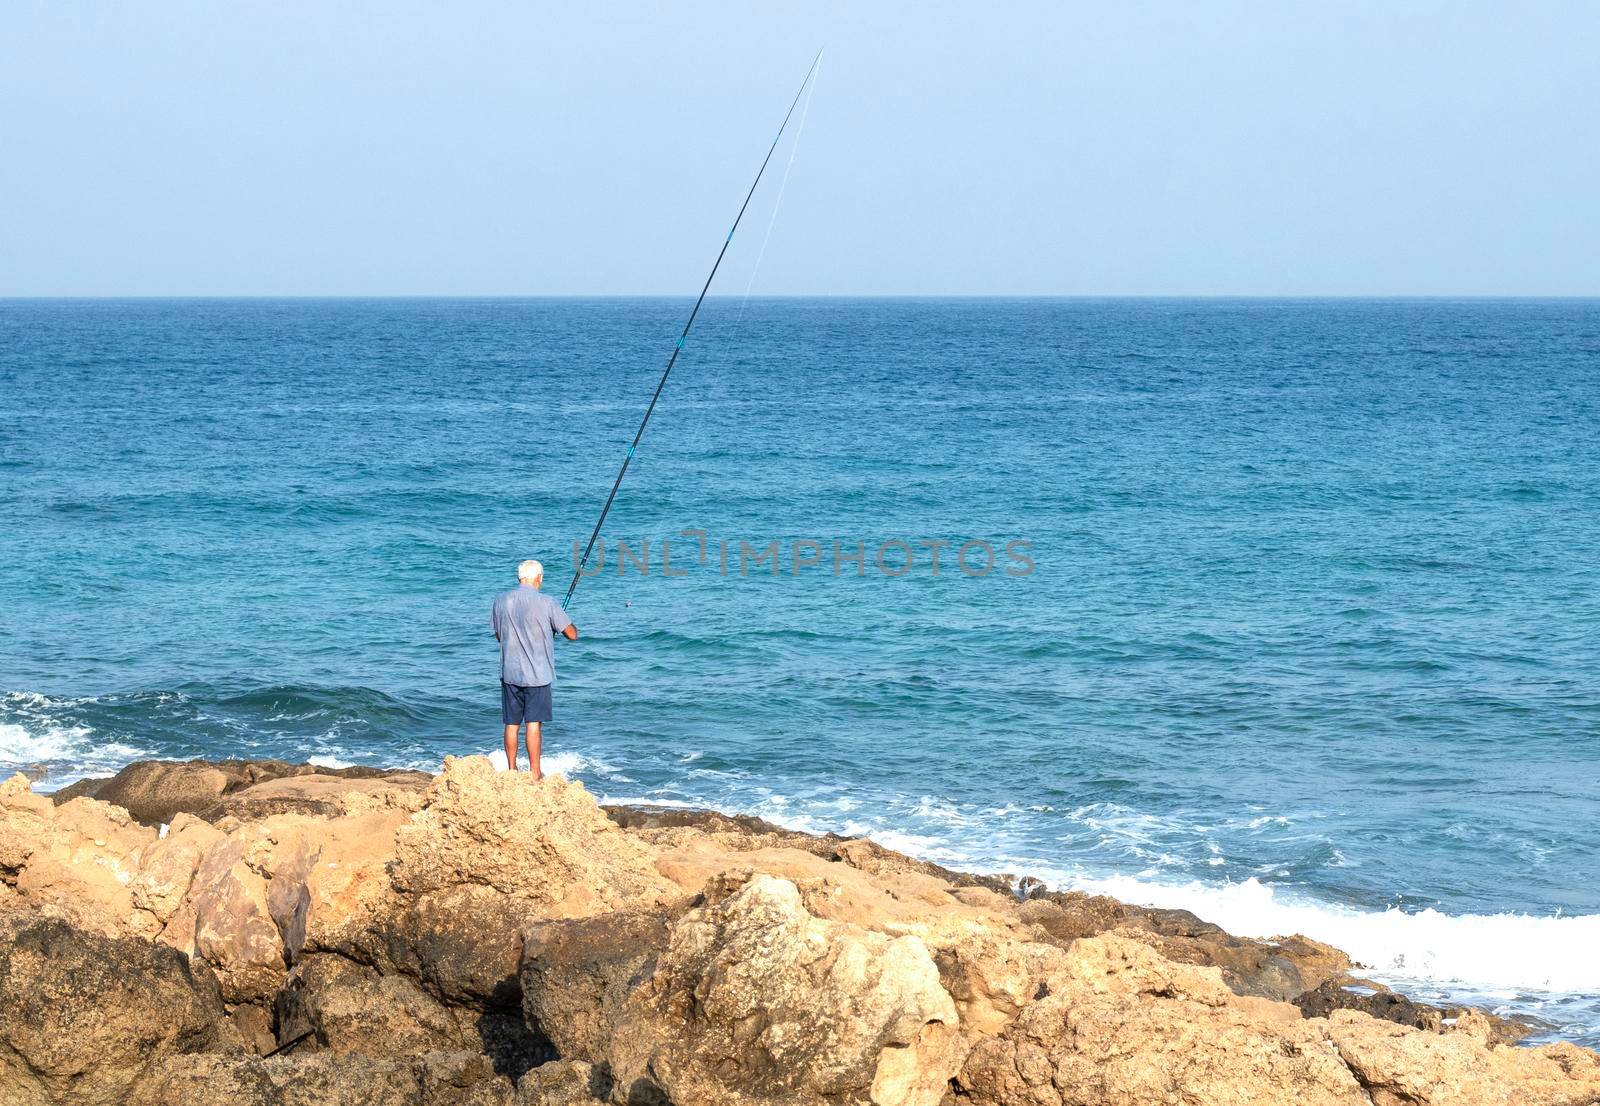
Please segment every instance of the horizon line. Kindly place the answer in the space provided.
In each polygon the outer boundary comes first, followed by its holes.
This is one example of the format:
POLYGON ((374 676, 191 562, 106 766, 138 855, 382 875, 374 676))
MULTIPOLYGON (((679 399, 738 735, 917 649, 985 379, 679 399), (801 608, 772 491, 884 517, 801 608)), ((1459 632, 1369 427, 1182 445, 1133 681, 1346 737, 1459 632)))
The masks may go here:
MULTIPOLYGON (((1325 301, 1329 300, 1378 301, 1575 301, 1600 300, 1599 293, 1063 293, 972 292, 968 293, 781 293, 747 296, 736 293, 713 293, 705 297, 709 301, 751 300, 762 301, 812 300, 1042 300, 1325 301)), ((189 301, 227 300, 248 301, 498 300, 509 301, 552 300, 690 300, 696 295, 692 292, 576 293, 188 293, 0 294, 0 302, 189 301)))

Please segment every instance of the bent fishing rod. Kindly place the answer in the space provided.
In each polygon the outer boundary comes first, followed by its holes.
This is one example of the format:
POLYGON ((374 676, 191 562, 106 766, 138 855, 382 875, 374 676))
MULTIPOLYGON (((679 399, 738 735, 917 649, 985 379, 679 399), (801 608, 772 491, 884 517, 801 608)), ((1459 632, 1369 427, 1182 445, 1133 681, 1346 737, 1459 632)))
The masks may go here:
POLYGON ((719 268, 750 202, 803 94, 815 75, 822 53, 820 49, 791 104, 761 164, 671 353, 652 397, 623 461, 562 602, 563 610, 567 607, 583 576, 592 550, 649 421, 719 268))

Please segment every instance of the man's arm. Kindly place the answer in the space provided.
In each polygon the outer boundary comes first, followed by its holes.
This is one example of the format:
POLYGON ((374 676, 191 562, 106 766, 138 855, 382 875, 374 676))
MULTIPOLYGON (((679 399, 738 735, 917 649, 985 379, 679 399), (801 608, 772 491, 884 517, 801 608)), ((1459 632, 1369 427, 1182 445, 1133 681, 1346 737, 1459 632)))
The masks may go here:
POLYGON ((563 609, 552 602, 549 608, 550 627, 553 631, 562 635, 570 641, 575 641, 579 638, 577 628, 563 609))

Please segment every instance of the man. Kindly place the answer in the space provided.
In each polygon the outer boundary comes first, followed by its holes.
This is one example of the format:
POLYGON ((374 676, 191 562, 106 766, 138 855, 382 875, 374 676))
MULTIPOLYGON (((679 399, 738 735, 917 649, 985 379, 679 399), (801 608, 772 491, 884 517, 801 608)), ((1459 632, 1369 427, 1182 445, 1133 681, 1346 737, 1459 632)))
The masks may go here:
POLYGON ((525 742, 533 780, 540 780, 541 724, 552 719, 551 685, 554 679, 553 635, 558 632, 571 641, 577 641, 579 632, 558 603, 540 592, 544 571, 541 562, 529 559, 518 564, 518 587, 498 595, 492 606, 492 628, 500 644, 501 662, 503 739, 508 769, 516 770, 518 727, 526 725, 525 742))

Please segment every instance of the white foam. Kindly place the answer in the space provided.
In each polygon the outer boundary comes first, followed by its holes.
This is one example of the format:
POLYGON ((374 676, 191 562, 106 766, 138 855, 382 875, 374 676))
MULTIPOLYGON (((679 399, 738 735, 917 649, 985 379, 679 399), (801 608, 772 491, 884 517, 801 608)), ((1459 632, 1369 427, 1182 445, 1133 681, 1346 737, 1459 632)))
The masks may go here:
MULTIPOLYGON (((86 775, 108 774, 149 753, 145 750, 117 741, 97 741, 91 728, 83 725, 57 724, 45 718, 33 716, 24 708, 22 723, 0 722, 0 776, 8 775, 13 771, 43 766, 48 774, 34 783, 34 790, 43 793, 54 791, 86 775)), ((57 706, 70 701, 53 700, 31 693, 10 693, 3 697, 5 705, 14 707, 57 706)))
MULTIPOLYGON (((569 778, 577 773, 588 771, 602 773, 613 771, 610 766, 572 751, 563 752, 540 756, 541 774, 558 775, 569 778)), ((488 752, 487 756, 496 770, 505 771, 509 765, 503 748, 497 748, 488 752)), ((519 767, 526 761, 519 757, 519 767)))
POLYGON ((540 767, 542 773, 559 775, 568 777, 592 767, 595 763, 575 752, 564 751, 556 754, 540 756, 540 767))
POLYGON ((306 757, 306 763, 322 767, 337 769, 352 767, 354 763, 331 755, 318 754, 306 757))
POLYGON ((31 732, 20 724, 0 723, 0 763, 20 765, 28 763, 71 759, 84 750, 83 740, 92 731, 82 726, 47 726, 37 732, 31 732))
POLYGON ((118 742, 107 742, 94 747, 94 751, 102 761, 109 760, 113 762, 126 762, 148 754, 146 750, 118 742))
POLYGON ((1168 885, 1124 877, 1091 879, 1066 877, 1058 884, 1147 906, 1186 909, 1238 936, 1269 938, 1298 933, 1341 948, 1372 975, 1517 992, 1600 993, 1600 915, 1541 917, 1520 914, 1450 915, 1431 909, 1413 913, 1392 909, 1378 913, 1299 899, 1252 879, 1224 885, 1188 884, 1168 885))

